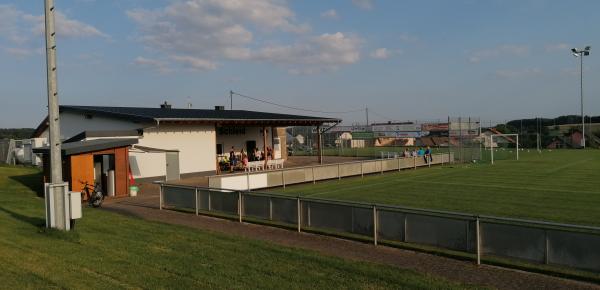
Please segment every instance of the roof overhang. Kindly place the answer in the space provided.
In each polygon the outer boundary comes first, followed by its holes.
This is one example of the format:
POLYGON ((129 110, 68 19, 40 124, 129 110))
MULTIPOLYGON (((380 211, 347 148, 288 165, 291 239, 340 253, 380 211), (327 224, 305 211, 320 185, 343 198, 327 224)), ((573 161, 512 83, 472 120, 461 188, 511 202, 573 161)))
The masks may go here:
MULTIPOLYGON (((68 143, 62 143, 61 148, 62 155, 66 156, 92 152, 124 147, 127 147, 138 143, 138 139, 128 138, 119 138, 115 139, 101 139, 85 141, 81 141, 68 143)), ((33 151, 34 153, 45 154, 49 154, 49 146, 34 148, 33 151)))

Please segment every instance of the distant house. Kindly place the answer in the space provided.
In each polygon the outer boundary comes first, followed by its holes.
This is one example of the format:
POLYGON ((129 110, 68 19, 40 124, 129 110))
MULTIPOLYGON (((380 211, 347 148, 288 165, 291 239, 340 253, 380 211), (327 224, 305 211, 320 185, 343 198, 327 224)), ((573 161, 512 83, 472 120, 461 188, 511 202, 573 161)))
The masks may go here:
POLYGON ((499 135, 501 136, 497 137, 502 139, 507 143, 509 143, 516 144, 516 143, 515 139, 514 139, 509 136, 502 136, 503 133, 494 128, 488 128, 482 132, 480 138, 483 138, 484 144, 486 148, 497 148, 498 146, 498 142, 496 141, 492 143, 490 143, 491 141, 490 136, 495 135, 499 135))
MULTIPOLYGON (((321 126, 326 123, 340 123, 340 119, 238 110, 228 110, 218 107, 214 110, 198 109, 177 109, 165 104, 159 108, 135 107, 67 106, 60 106, 61 140, 66 143, 79 142, 88 142, 100 139, 109 139, 113 141, 104 144, 121 144, 118 139, 135 139, 128 148, 128 173, 136 179, 148 180, 167 179, 199 175, 210 175, 217 173, 219 156, 227 154, 233 148, 238 155, 241 150, 252 152, 255 148, 262 152, 267 147, 273 148, 275 158, 287 158, 285 126, 321 126)), ((110 166, 112 159, 94 157, 86 161, 86 167, 93 167, 100 171, 105 171, 105 167, 110 166)), ((46 119, 36 128, 35 137, 48 138, 48 127, 46 119)), ((94 155, 102 154, 102 150, 113 149, 104 147, 95 151, 94 155)))

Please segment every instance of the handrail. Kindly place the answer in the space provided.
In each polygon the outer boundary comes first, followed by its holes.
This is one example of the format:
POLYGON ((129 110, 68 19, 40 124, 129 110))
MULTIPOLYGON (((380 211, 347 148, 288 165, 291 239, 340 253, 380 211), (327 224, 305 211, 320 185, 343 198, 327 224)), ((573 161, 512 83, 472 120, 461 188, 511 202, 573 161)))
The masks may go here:
MULTIPOLYGON (((406 159, 421 158, 424 156, 417 156, 413 157, 406 157, 388 158, 368 159, 352 161, 337 163, 324 164, 310 165, 297 167, 276 169, 259 171, 255 172, 245 172, 235 173, 223 175, 216 175, 208 176, 208 178, 219 178, 237 176, 244 176, 248 174, 253 174, 271 172, 278 172, 283 171, 304 169, 317 168, 331 166, 336 166, 341 165, 361 163, 370 162, 379 162, 389 160, 406 159)), ((441 155, 439 156, 445 156, 449 153, 436 153, 431 156, 441 155)))

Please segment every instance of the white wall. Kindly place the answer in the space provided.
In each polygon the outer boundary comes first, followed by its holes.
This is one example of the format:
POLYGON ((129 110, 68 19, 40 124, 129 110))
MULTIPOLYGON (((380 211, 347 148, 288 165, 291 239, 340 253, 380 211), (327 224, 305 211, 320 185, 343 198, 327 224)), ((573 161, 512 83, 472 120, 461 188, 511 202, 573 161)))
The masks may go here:
POLYGON ((164 152, 141 152, 138 150, 131 150, 129 154, 129 159, 132 175, 136 178, 146 178, 151 177, 166 176, 166 157, 164 152))
MULTIPOLYGON (((210 125, 181 125, 161 124, 160 126, 151 128, 144 129, 144 135, 139 138, 138 145, 155 148, 169 150, 179 150, 180 172, 182 174, 199 172, 216 171, 216 146, 214 126, 210 125)), ((144 156, 149 153, 134 154, 137 161, 137 165, 140 170, 140 177, 152 177, 160 171, 161 175, 165 175, 164 154, 160 158, 153 155, 144 156)))
POLYGON ((134 123, 130 121, 104 117, 95 115, 90 119, 86 119, 85 115, 81 113, 67 112, 61 112, 60 115, 61 139, 64 140, 72 137, 84 131, 126 130, 135 130, 143 127, 143 125, 138 123, 134 123))

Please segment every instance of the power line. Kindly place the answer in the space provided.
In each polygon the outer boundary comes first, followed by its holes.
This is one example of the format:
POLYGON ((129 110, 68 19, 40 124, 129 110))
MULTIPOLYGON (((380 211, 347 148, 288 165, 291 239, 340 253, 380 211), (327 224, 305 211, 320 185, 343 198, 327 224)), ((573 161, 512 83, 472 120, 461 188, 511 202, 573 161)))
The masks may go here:
POLYGON ((280 104, 273 102, 265 100, 252 97, 238 93, 232 91, 230 95, 235 95, 252 100, 284 108, 301 111, 311 112, 315 113, 336 114, 341 114, 359 112, 366 110, 364 109, 360 109, 345 111, 324 111, 308 109, 296 107, 280 104))
POLYGON ((385 119, 387 121, 393 121, 394 119, 378 113, 372 110, 370 110, 370 112, 377 116, 378 116, 385 119))

